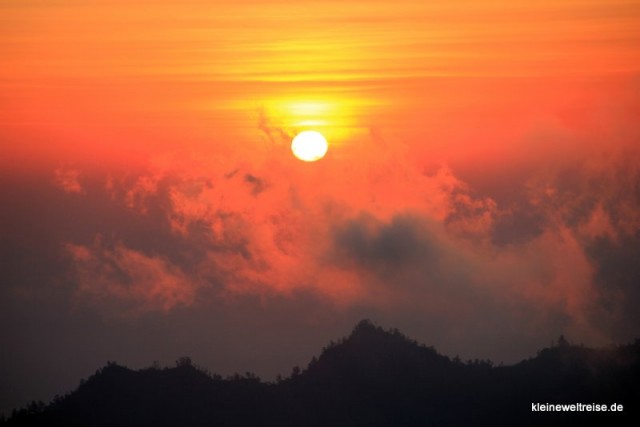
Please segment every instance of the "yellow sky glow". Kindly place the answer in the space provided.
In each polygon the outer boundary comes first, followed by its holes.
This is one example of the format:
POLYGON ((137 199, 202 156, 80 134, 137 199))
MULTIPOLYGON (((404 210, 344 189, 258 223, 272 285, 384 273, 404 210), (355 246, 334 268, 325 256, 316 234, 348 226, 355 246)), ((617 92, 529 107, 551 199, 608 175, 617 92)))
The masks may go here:
POLYGON ((354 1, 273 2, 255 1, 232 2, 191 0, 183 2, 66 0, 33 2, 3 2, 0 6, 0 48, 3 122, 13 127, 26 123, 117 123, 121 126, 142 125, 147 121, 179 126, 185 131, 206 134, 206 122, 222 133, 255 131, 257 116, 263 114, 291 135, 311 127, 320 130, 337 143, 372 126, 407 127, 430 111, 432 105, 448 105, 449 96, 423 90, 436 78, 540 78, 635 73, 639 70, 640 8, 635 1, 618 0, 514 2, 502 0, 431 2, 401 0, 396 2, 354 1))

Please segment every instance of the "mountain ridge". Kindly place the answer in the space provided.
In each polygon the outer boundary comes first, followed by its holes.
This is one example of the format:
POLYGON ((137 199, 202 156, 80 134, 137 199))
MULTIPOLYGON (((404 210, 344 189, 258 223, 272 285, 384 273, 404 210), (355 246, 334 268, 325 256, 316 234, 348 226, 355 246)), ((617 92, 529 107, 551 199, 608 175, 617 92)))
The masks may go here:
POLYGON ((558 424, 596 418, 613 425, 639 420, 637 405, 640 400, 640 339, 629 345, 600 349, 593 349, 570 344, 562 337, 555 346, 541 350, 537 355, 513 365, 496 367, 489 361, 470 361, 466 363, 439 354, 434 348, 419 344, 396 330, 385 330, 366 319, 357 324, 349 336, 330 344, 302 370, 295 367, 289 377, 272 382, 264 382, 251 373, 223 378, 198 367, 187 357, 179 359, 173 368, 152 367, 135 371, 111 362, 81 383, 75 391, 54 399, 50 404, 35 403, 15 412, 2 425, 130 426, 137 425, 226 425, 385 426, 518 424, 523 425, 558 424), (533 411, 531 406, 537 403, 566 404, 620 404, 626 409, 619 413, 582 412, 558 413, 533 411))

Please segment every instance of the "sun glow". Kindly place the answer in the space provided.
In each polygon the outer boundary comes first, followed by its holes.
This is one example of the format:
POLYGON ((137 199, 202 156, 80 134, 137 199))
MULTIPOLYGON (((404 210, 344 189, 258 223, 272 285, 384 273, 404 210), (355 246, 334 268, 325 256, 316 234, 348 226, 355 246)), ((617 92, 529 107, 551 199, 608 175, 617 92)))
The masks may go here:
POLYGON ((324 157, 328 149, 328 143, 322 134, 316 131, 305 131, 300 133, 293 138, 291 148, 294 155, 299 159, 308 162, 316 161, 324 157))
POLYGON ((336 147, 346 140, 350 135, 360 132, 366 128, 363 124, 363 111, 371 111, 375 102, 361 97, 357 94, 352 94, 345 96, 339 94, 309 95, 302 96, 288 93, 262 93, 260 104, 251 104, 247 109, 247 103, 238 102, 237 108, 247 110, 252 108, 260 110, 272 126, 280 129, 291 136, 303 131, 312 130, 319 132, 332 141, 332 146, 336 147))

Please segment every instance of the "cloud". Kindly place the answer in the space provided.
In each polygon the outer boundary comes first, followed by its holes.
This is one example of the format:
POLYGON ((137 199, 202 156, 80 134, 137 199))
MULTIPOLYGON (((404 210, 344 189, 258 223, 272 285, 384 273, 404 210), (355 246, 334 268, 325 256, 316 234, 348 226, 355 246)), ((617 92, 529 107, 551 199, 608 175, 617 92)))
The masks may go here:
POLYGON ((106 306, 115 313, 138 314, 150 311, 168 311, 180 306, 188 306, 194 302, 198 284, 182 270, 163 256, 146 254, 129 248, 120 243, 106 245, 98 235, 93 245, 87 246, 67 243, 64 248, 72 259, 77 287, 77 296, 80 300, 89 302, 93 306, 106 306))
POLYGON ((54 172, 54 181, 56 185, 67 193, 84 194, 85 191, 81 184, 79 179, 81 174, 79 170, 62 167, 58 167, 54 172))
MULTIPOLYGON (((231 150, 219 155, 186 155, 178 153, 152 157, 142 170, 105 172, 102 204, 110 204, 117 221, 96 223, 92 233, 106 236, 99 245, 84 238, 67 239, 75 250, 74 267, 81 303, 103 305, 106 312, 119 303, 131 314, 154 311, 168 313, 181 306, 234 305, 244 298, 259 298, 265 305, 277 299, 294 302, 305 296, 342 312, 411 313, 414 318, 447 323, 463 342, 478 333, 495 334, 500 325, 509 324, 515 341, 518 332, 545 345, 551 330, 590 342, 602 342, 615 335, 615 324, 632 335, 630 304, 625 303, 626 295, 635 301, 634 290, 627 280, 607 279, 612 263, 602 248, 615 247, 639 228, 638 153, 633 147, 579 151, 583 136, 567 130, 553 132, 553 125, 547 132, 518 135, 530 145, 542 138, 550 152, 525 161, 516 159, 518 174, 512 175, 513 163, 495 164, 485 174, 495 173, 499 179, 484 181, 454 161, 450 167, 444 157, 415 157, 411 149, 418 141, 401 142, 397 135, 384 136, 377 131, 356 135, 346 145, 332 147, 335 153, 317 164, 303 165, 291 158, 288 150, 256 146, 260 156, 244 156, 231 150), (553 151, 553 143, 564 147, 564 156, 553 151), (112 224, 108 235, 103 232, 103 224, 112 224), (155 289, 148 277, 156 277, 159 284, 155 289), (97 289, 86 286, 97 282, 97 289)), ((633 276, 632 263, 623 262, 619 268, 633 276)))
MULTIPOLYGON (((606 164, 561 162, 552 167, 527 169, 518 197, 500 202, 456 175, 446 164, 434 162, 429 169, 409 158, 404 146, 374 132, 346 149, 361 161, 347 165, 331 159, 304 169, 274 153, 261 160, 197 157, 165 157, 149 163, 148 169, 129 176, 111 176, 107 190, 110 200, 137 215, 151 216, 156 226, 169 225, 151 246, 135 242, 124 228, 119 233, 120 245, 103 252, 103 259, 124 259, 125 249, 157 261, 175 283, 188 284, 174 297, 142 291, 150 286, 144 283, 124 299, 143 310, 168 310, 181 305, 211 302, 206 298, 232 299, 253 296, 269 299, 278 296, 294 299, 301 293, 314 295, 344 309, 364 305, 375 309, 432 311, 448 318, 447 309, 472 322, 480 324, 490 308, 504 318, 519 318, 521 330, 535 330, 529 325, 544 325, 600 340, 607 334, 608 321, 597 322, 595 314, 612 317, 599 307, 603 289, 593 280, 600 263, 588 249, 593 238, 618 236, 625 230, 633 230, 634 219, 634 162, 627 161, 627 173, 614 173, 631 154, 606 157, 606 164), (365 143, 376 144, 377 151, 367 150, 365 143)), ((119 286, 106 286, 114 296, 124 288, 122 280, 119 286)), ((100 275, 109 273, 101 267, 93 267, 100 275)), ((89 265, 78 254, 77 264, 89 265)))
POLYGON ((530 203, 551 222, 561 222, 575 228, 585 237, 596 237, 603 234, 608 234, 612 236, 633 235, 640 227, 640 150, 633 147, 624 146, 602 152, 585 160, 567 165, 561 165, 529 179, 527 186, 530 203))
POLYGON ((244 178, 245 182, 251 186, 251 194, 255 196, 261 193, 265 190, 266 185, 262 179, 253 175, 249 174, 245 174, 244 178))
POLYGON ((148 214, 148 209, 149 199, 157 194, 159 182, 159 177, 152 175, 140 175, 132 186, 126 191, 125 202, 126 206, 137 211, 142 214, 148 214))
POLYGON ((334 239, 336 262, 346 264, 353 263, 358 266, 381 276, 390 281, 396 274, 407 267, 422 263, 425 268, 431 268, 439 264, 441 256, 440 249, 430 234, 426 233, 419 218, 407 216, 398 216, 393 218, 389 224, 381 224, 374 218, 367 216, 362 217, 342 223, 334 232, 334 239))
POLYGON ((399 215, 387 222, 366 216, 345 222, 334 230, 333 260, 343 268, 358 271, 363 282, 367 284, 371 304, 388 310, 413 312, 418 315, 438 318, 443 322, 466 330, 465 335, 480 325, 485 325, 484 331, 492 331, 496 326, 493 319, 497 317, 517 324, 517 331, 534 336, 541 330, 556 328, 559 321, 562 328, 573 336, 591 340, 602 340, 605 332, 590 314, 598 303, 599 293, 592 283, 593 268, 579 241, 570 229, 548 230, 520 245, 507 248, 496 246, 486 246, 486 242, 469 244, 469 240, 450 232, 440 224, 415 215, 399 215))
MULTIPOLYGON (((66 243, 88 249, 92 257, 84 260, 79 249, 73 264, 79 289, 90 281, 79 279, 91 270, 111 278, 101 286, 117 300, 128 305, 129 312, 169 312, 183 305, 204 305, 257 297, 267 304, 276 297, 295 302, 301 295, 318 299, 339 310, 371 309, 392 312, 417 312, 416 316, 435 316, 462 325, 463 319, 480 326, 485 318, 516 319, 521 330, 535 331, 535 324, 592 337, 605 336, 616 318, 627 319, 622 297, 608 291, 606 277, 599 277, 607 262, 597 243, 604 239, 613 246, 640 227, 638 184, 638 152, 630 142, 636 132, 624 116, 597 113, 597 99, 566 121, 561 114, 564 106, 546 86, 538 99, 546 106, 528 109, 518 100, 513 123, 497 113, 481 119, 471 116, 474 104, 454 91, 443 122, 426 110, 409 111, 408 121, 430 117, 426 126, 381 131, 364 126, 333 140, 328 156, 316 164, 303 164, 292 158, 288 148, 290 130, 263 109, 253 135, 214 132, 220 140, 188 143, 185 150, 156 149, 151 141, 140 149, 147 157, 133 168, 116 167, 60 169, 58 186, 68 181, 71 191, 77 181, 87 201, 56 201, 55 211, 61 212, 55 225, 66 243), (116 261, 130 278, 141 269, 164 272, 182 293, 151 292, 148 280, 124 293, 126 281, 104 267, 116 261), (605 141, 618 134, 621 142, 607 148, 605 141), (61 226, 70 214, 75 218, 74 226, 61 226), (97 233, 104 236, 100 246, 90 242, 97 233)), ((459 83, 481 98, 494 86, 481 87, 472 82, 445 81, 444 88, 453 90, 459 83)), ((512 83, 527 100, 537 100, 528 84, 512 83)), ((504 95, 493 107, 504 114, 514 102, 504 95)), ((89 291, 83 291, 85 303, 101 304, 89 291)), ((633 294, 627 282, 616 291, 621 295, 633 294)), ((582 94, 579 83, 571 86, 571 94, 582 94)))
POLYGON ((603 312, 607 314, 610 322, 609 326, 610 334, 618 340, 623 340, 638 333, 637 326, 640 322, 638 307, 640 303, 640 267, 637 260, 640 251, 640 230, 632 235, 626 235, 620 238, 603 235, 596 237, 587 244, 587 251, 595 267, 594 282, 601 294, 601 300, 599 310, 590 314, 595 319, 602 318, 603 312))

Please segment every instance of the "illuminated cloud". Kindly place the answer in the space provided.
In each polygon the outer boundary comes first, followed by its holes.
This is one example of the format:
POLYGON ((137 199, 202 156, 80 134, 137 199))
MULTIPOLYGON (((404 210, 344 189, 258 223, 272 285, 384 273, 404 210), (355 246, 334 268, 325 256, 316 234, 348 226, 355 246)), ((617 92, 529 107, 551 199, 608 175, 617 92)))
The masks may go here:
POLYGON ((77 286, 77 296, 82 301, 86 301, 93 306, 109 310, 108 315, 123 315, 139 314, 149 311, 167 311, 179 306, 187 306, 193 303, 197 286, 180 268, 172 264, 163 256, 152 256, 130 249, 119 243, 109 247, 103 243, 102 239, 99 235, 92 246, 85 246, 68 243, 65 247, 72 259, 77 286))
MULTIPOLYGON (((106 192, 113 203, 168 227, 164 242, 153 251, 163 257, 166 271, 179 272, 185 291, 163 301, 152 292, 133 292, 128 302, 143 311, 152 307, 166 309, 195 302, 210 304, 209 298, 231 301, 241 296, 260 296, 266 302, 279 296, 295 299, 300 293, 311 294, 340 308, 364 306, 384 310, 403 310, 408 305, 421 312, 435 311, 446 317, 457 316, 479 324, 487 309, 468 309, 477 301, 502 312, 502 316, 520 318, 520 329, 532 329, 527 325, 563 325, 564 329, 586 339, 603 341, 619 318, 628 318, 626 304, 617 294, 607 291, 598 273, 603 267, 599 248, 602 240, 614 242, 638 232, 638 199, 634 189, 638 179, 634 150, 606 157, 606 161, 556 163, 554 167, 528 168, 514 197, 504 199, 499 193, 506 182, 474 190, 475 181, 465 182, 443 163, 425 167, 411 159, 405 148, 371 132, 367 139, 378 148, 368 152, 364 143, 348 148, 358 161, 348 165, 331 160, 314 171, 305 170, 277 156, 264 161, 238 160, 229 155, 227 162, 200 158, 164 157, 136 175, 118 179, 111 177, 106 192), (193 262, 163 248, 178 247, 189 248, 193 262), (601 305, 606 298, 608 310, 601 305), (446 306, 449 314, 439 311, 446 306)), ((618 292, 631 292, 624 283, 618 292)), ((126 245, 128 233, 120 235, 126 245)))
POLYGON ((54 179, 56 185, 67 193, 85 194, 85 191, 80 183, 80 170, 58 167, 54 172, 54 179))

